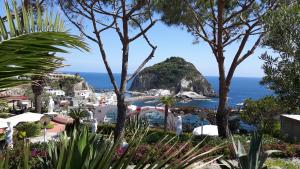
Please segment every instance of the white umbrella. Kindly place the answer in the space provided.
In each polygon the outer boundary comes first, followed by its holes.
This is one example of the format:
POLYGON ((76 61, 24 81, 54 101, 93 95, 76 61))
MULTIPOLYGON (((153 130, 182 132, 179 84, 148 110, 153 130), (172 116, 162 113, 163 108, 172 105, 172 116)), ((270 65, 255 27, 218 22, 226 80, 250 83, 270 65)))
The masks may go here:
POLYGON ((214 136, 218 136, 218 127, 215 125, 205 125, 201 126, 196 128, 195 127, 193 131, 193 135, 205 135, 214 136))
POLYGON ((42 114, 36 113, 32 113, 29 112, 25 113, 11 117, 6 119, 6 121, 8 121, 12 123, 12 126, 14 126, 21 122, 35 122, 40 120, 44 115, 42 114))
POLYGON ((7 128, 8 127, 7 124, 7 120, 2 118, 0 118, 0 128, 7 128))

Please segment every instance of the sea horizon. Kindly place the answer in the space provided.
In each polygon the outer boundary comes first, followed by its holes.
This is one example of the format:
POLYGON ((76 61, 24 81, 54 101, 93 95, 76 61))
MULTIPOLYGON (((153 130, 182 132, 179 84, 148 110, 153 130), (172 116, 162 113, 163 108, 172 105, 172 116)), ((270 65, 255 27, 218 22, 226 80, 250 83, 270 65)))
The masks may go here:
MULTIPOLYGON (((274 93, 269 90, 264 86, 260 84, 262 77, 233 77, 232 81, 228 95, 228 106, 233 107, 242 102, 246 99, 249 98, 256 100, 268 95, 272 95, 274 93)), ((72 74, 79 73, 80 76, 84 78, 87 83, 95 90, 113 90, 113 87, 110 81, 109 77, 107 73, 85 72, 69 72, 65 71, 62 73, 68 73, 72 74)), ((194 100, 186 104, 177 103, 178 106, 195 106, 203 108, 216 108, 218 104, 218 98, 211 98, 208 100, 194 100)), ((212 86, 215 92, 218 92, 218 87, 219 81, 218 76, 204 76, 212 86)), ((154 104, 150 102, 142 101, 138 101, 133 104, 140 106, 153 106, 154 104)), ((120 78, 120 73, 114 73, 116 82, 119 84, 120 78)), ((129 81, 127 87, 128 90, 132 81, 129 81)))
MULTIPOLYGON (((97 72, 81 71, 57 71, 55 72, 62 73, 66 73, 73 74, 80 73, 78 74, 83 73, 88 73, 103 74, 109 74, 106 72, 97 72)), ((232 77, 241 78, 263 78, 263 76, 235 76, 235 75, 232 77)), ((205 75, 201 73, 204 77, 219 77, 219 75, 205 75)), ((121 75, 121 73, 115 73, 113 72, 114 75, 121 75)), ((131 75, 131 73, 127 74, 130 75, 131 75)))

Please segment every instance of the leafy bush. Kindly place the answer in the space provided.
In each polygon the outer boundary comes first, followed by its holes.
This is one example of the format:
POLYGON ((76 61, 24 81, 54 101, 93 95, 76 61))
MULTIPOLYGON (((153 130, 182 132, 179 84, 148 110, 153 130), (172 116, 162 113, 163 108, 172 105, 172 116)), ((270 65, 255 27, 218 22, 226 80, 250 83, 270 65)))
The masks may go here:
POLYGON ((269 144, 265 144, 264 146, 264 150, 269 150, 274 149, 282 151, 280 152, 282 153, 278 153, 272 154, 272 157, 281 158, 299 157, 300 157, 300 145, 293 144, 289 144, 281 142, 278 143, 269 144))
MULTIPOLYGON (((24 165, 23 167, 24 161, 25 159, 23 154, 25 151, 24 141, 22 140, 20 141, 19 141, 15 144, 13 149, 10 149, 5 152, 9 154, 9 158, 8 163, 9 165, 7 169, 20 169, 25 169, 24 165)), ((44 144, 36 143, 32 144, 28 148, 28 153, 30 157, 28 161, 28 165, 30 166, 30 169, 39 169, 46 168, 48 167, 44 165, 40 159, 41 158, 45 155, 45 148, 44 144)), ((0 162, 0 168, 2 169, 6 169, 2 166, 1 165, 1 160, 0 162)), ((0 157, 1 159, 1 155, 0 157)))
MULTIPOLYGON (((201 159, 214 161, 216 156, 211 156, 208 154, 215 151, 220 147, 214 147, 203 153, 199 146, 192 146, 188 143, 170 143, 170 139, 162 140, 161 139, 160 144, 152 145, 144 145, 140 143, 148 130, 136 130, 135 135, 128 141, 129 147, 120 147, 120 141, 113 142, 112 138, 108 138, 104 135, 99 134, 97 135, 89 133, 84 129, 80 132, 76 132, 76 129, 69 140, 66 135, 62 136, 59 142, 52 142, 48 143, 47 154, 41 145, 31 146, 26 142, 17 146, 24 145, 22 150, 18 154, 11 157, 11 153, 5 154, 0 162, 0 169, 4 166, 6 162, 11 163, 12 160, 13 164, 9 166, 12 168, 19 168, 18 166, 25 168, 55 168, 59 169, 88 168, 114 169, 127 168, 132 164, 136 164, 132 168, 143 168, 148 164, 157 168, 188 168, 191 164, 200 162, 203 160, 201 159), (39 163, 32 165, 31 160, 35 160, 36 156, 40 158, 39 163)), ((16 147, 12 151, 17 150, 16 147)))
POLYGON ((97 128, 97 132, 99 133, 100 132, 103 134, 109 135, 110 134, 114 131, 115 125, 116 124, 112 124, 106 123, 104 124, 99 124, 97 128))
POLYGON ((254 133, 251 138, 250 144, 248 146, 248 151, 246 151, 246 149, 243 144, 240 141, 236 142, 232 137, 232 145, 233 145, 237 160, 238 164, 238 167, 233 165, 232 162, 225 160, 218 160, 218 162, 222 168, 223 169, 248 169, 252 168, 259 169, 267 169, 264 165, 268 157, 273 153, 279 152, 281 151, 275 150, 271 150, 263 152, 261 151, 262 145, 263 135, 260 133, 254 133))
POLYGON ((34 137, 39 135, 41 131, 41 126, 42 128, 41 124, 37 123, 22 123, 18 125, 17 124, 16 128, 18 132, 24 132, 26 133, 26 137, 34 137))
MULTIPOLYGON (((168 131, 164 132, 162 129, 150 128, 143 140, 144 143, 150 144, 154 144, 158 142, 162 139, 167 135, 171 138, 172 137, 176 136, 176 133, 172 131, 168 131)), ((115 125, 113 124, 100 124, 97 129, 98 131, 97 130, 98 134, 100 132, 103 134, 109 135, 110 134, 114 131, 115 125)), ((184 142, 182 141, 187 141, 191 138, 191 134, 187 133, 180 134, 179 141, 184 142)), ((129 136, 125 136, 129 138, 131 137, 129 136)), ((129 132, 125 133, 128 134, 128 133, 129 132)))
MULTIPOLYGON (((223 149, 219 149, 218 154, 223 154, 225 159, 231 159, 235 158, 235 153, 233 147, 230 143, 232 139, 223 139, 218 137, 200 136, 194 136, 190 133, 183 133, 179 138, 178 142, 186 142, 190 140, 193 145, 197 145, 199 142, 203 141, 202 145, 203 144, 202 150, 208 150, 216 146, 221 144, 225 144, 223 149), (204 137, 205 139, 203 142, 204 137)), ((289 144, 282 141, 276 138, 271 135, 267 135, 265 134, 262 141, 264 145, 264 150, 274 150, 274 149, 282 151, 282 153, 278 153, 272 154, 272 157, 286 157, 284 158, 293 157, 300 157, 300 145, 294 144, 289 144)), ((176 133, 171 131, 164 132, 162 129, 150 128, 147 134, 142 141, 143 145, 142 149, 146 149, 156 144, 167 135, 171 138, 172 137, 176 136, 176 133)), ((115 124, 102 124, 98 126, 98 132, 108 135, 114 130, 115 124)), ((252 137, 248 135, 234 135, 234 139, 239 140, 244 144, 248 142, 252 137)), ((131 136, 125 136, 127 141, 131 136)))
POLYGON ((4 133, 0 133, 0 141, 5 139, 5 134, 4 133))
POLYGON ((0 118, 9 118, 11 115, 8 113, 0 113, 0 118))
POLYGON ((7 103, 8 102, 4 100, 0 100, 0 113, 7 113, 9 111, 9 107, 7 103))
POLYGON ((273 167, 277 167, 287 169, 300 169, 300 166, 296 164, 294 164, 290 161, 281 159, 271 159, 266 161, 266 166, 269 168, 273 167))
POLYGON ((44 125, 41 125, 41 129, 47 128, 45 129, 50 129, 54 128, 54 124, 50 123, 48 123, 45 128, 44 125))
POLYGON ((259 128, 258 129, 265 133, 272 134, 270 135, 278 136, 280 131, 278 130, 280 129, 278 120, 275 118, 286 111, 281 105, 279 101, 275 98, 271 96, 267 96, 257 101, 256 101, 249 99, 245 100, 244 112, 243 110, 241 113, 241 118, 248 123, 255 125, 259 128))

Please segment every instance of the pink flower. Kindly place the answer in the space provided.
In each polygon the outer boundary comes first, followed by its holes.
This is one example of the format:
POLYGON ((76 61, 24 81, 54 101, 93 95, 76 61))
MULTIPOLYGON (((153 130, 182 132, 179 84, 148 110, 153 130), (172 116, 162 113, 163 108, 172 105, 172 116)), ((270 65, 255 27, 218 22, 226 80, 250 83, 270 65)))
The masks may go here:
POLYGON ((120 147, 115 151, 117 151, 117 155, 120 156, 122 156, 125 152, 126 148, 124 147, 120 147))
POLYGON ((31 152, 31 156, 34 157, 36 157, 38 154, 36 149, 33 149, 31 152))

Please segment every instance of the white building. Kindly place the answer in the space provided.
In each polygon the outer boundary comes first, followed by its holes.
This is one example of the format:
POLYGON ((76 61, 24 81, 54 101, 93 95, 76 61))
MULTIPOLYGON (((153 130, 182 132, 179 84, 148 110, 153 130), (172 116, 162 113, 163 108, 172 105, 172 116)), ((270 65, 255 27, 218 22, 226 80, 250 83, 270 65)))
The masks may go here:
POLYGON ((146 92, 148 95, 155 96, 162 96, 171 95, 171 94, 170 90, 162 89, 152 89, 146 92))
POLYGON ((116 105, 117 103, 117 97, 115 93, 113 92, 104 92, 102 93, 95 93, 95 96, 98 101, 100 104, 111 105, 116 105))
POLYGON ((77 76, 72 74, 58 73, 49 73, 48 76, 49 79, 58 80, 58 79, 67 78, 74 78, 77 76))
POLYGON ((62 90, 57 90, 49 88, 45 88, 46 93, 50 94, 54 96, 65 96, 65 92, 62 90))
POLYGON ((76 97, 80 97, 86 99, 91 96, 92 96, 93 92, 90 90, 78 90, 74 91, 74 96, 76 97))

